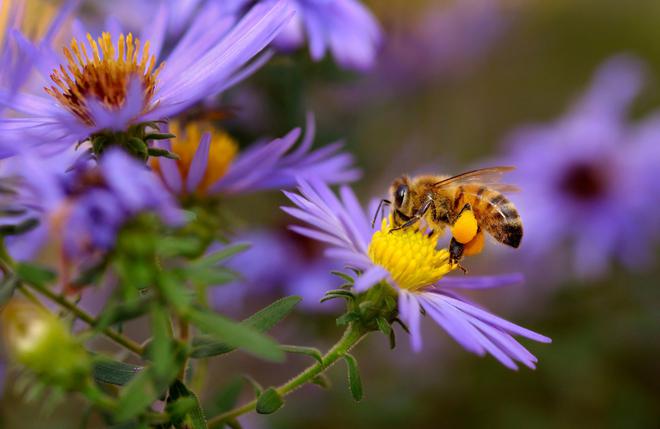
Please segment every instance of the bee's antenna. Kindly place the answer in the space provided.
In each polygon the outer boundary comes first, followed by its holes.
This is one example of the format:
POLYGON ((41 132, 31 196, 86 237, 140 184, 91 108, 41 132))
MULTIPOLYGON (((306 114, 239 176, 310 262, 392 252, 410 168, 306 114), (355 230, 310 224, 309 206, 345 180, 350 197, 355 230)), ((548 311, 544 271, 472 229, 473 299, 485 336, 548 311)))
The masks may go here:
POLYGON ((390 201, 386 199, 381 199, 379 203, 373 219, 371 224, 372 230, 375 226, 376 220, 381 212, 385 208, 383 207, 391 205, 391 201, 390 201))

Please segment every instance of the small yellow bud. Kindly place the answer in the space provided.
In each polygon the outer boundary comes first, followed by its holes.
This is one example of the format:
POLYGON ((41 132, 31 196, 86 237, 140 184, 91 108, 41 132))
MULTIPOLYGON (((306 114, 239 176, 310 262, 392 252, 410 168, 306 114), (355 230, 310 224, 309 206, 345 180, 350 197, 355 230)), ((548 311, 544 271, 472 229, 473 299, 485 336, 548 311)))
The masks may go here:
POLYGON ((48 382, 68 387, 72 387, 78 384, 89 371, 90 365, 89 357, 82 346, 71 334, 61 320, 47 310, 30 302, 14 299, 7 304, 0 315, 3 329, 3 334, 7 349, 14 360, 28 368, 48 382))
POLYGON ((451 229, 454 239, 460 243, 465 244, 471 241, 475 236, 477 234, 478 226, 476 218, 472 210, 464 210, 454 224, 451 229))

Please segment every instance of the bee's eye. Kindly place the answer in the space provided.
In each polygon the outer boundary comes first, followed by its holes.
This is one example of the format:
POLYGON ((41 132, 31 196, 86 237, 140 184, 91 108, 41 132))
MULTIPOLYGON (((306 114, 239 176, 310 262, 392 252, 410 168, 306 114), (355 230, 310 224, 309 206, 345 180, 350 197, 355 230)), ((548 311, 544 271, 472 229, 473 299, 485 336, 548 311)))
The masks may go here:
POLYGON ((395 205, 398 207, 402 206, 405 198, 408 192, 408 186, 406 185, 399 185, 395 193, 395 205))

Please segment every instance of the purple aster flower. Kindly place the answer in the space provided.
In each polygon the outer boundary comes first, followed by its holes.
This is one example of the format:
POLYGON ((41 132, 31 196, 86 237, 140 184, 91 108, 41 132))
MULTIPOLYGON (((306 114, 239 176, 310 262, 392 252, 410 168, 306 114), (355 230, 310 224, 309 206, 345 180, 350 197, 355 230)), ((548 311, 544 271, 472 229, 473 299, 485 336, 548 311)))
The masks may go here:
MULTIPOLYGON (((279 49, 287 51, 299 48, 303 45, 306 37, 308 41, 309 49, 313 60, 320 61, 329 50, 336 60, 342 67, 361 71, 371 68, 375 61, 376 56, 382 37, 379 25, 374 17, 366 7, 356 0, 288 0, 297 13, 277 37, 274 42, 279 49)), ((238 11, 247 4, 252 2, 249 0, 229 0, 228 9, 238 11)), ((275 0, 261 0, 261 3, 271 3, 275 0)))
POLYGON ((30 232, 31 237, 21 236, 8 244, 11 252, 20 257, 22 248, 27 240, 55 235, 61 240, 63 255, 67 260, 78 260, 98 250, 107 250, 113 247, 118 231, 125 222, 140 212, 156 212, 165 223, 176 225, 183 221, 183 214, 177 207, 170 193, 166 191, 151 171, 119 149, 110 149, 98 164, 79 160, 70 172, 63 172, 52 158, 44 159, 26 155, 14 159, 12 166, 13 175, 19 178, 21 183, 19 200, 22 205, 30 209, 28 215, 38 217, 41 226, 30 232))
POLYGON ((275 296, 290 295, 302 296, 301 308, 315 312, 336 310, 333 302, 319 303, 327 291, 338 288, 342 284, 342 280, 330 274, 332 270, 338 268, 337 264, 324 257, 320 243, 286 230, 270 229, 262 229, 239 235, 234 242, 247 242, 250 247, 232 258, 226 265, 240 274, 240 280, 213 289, 212 298, 214 304, 217 308, 234 309, 241 306, 246 297, 268 294, 275 296))
POLYGON ((641 62, 626 56, 618 56, 607 61, 596 73, 591 85, 567 114, 550 124, 527 126, 512 135, 506 161, 518 169, 510 176, 511 182, 519 184, 525 192, 512 198, 519 208, 525 225, 524 254, 547 261, 549 256, 563 264, 572 265, 580 276, 595 276, 605 272, 611 259, 616 259, 631 268, 650 260, 652 241, 657 237, 660 227, 658 205, 649 202, 659 200, 657 173, 660 162, 660 124, 657 114, 636 124, 629 123, 625 112, 640 88, 643 75, 641 62), (570 251, 562 250, 568 244, 570 251))
POLYGON ((45 144, 58 147, 66 147, 100 133, 135 133, 134 127, 171 117, 203 99, 217 94, 234 84, 263 63, 263 56, 251 62, 273 39, 293 13, 283 0, 255 5, 239 22, 222 13, 219 7, 211 3, 207 5, 197 14, 186 32, 166 58, 160 59, 167 22, 167 8, 161 7, 147 27, 141 42, 131 34, 112 35, 106 32, 96 40, 88 35, 86 40, 74 38, 60 62, 61 66, 50 70, 51 83, 45 88, 48 94, 40 95, 21 93, 8 102, 7 89, 0 89, 0 102, 21 115, 2 119, 0 123, 0 134, 4 148, 18 150, 32 145, 45 144))
MULTIPOLYGON (((340 199, 322 182, 300 182, 299 194, 284 192, 296 207, 283 207, 284 211, 310 226, 291 226, 296 232, 329 245, 326 254, 362 272, 353 284, 357 292, 362 292, 383 281, 393 287, 398 295, 398 316, 409 325, 413 350, 421 350, 420 315, 422 310, 467 350, 480 355, 490 354, 507 367, 517 369, 516 361, 531 368, 535 367, 536 358, 512 337, 517 335, 541 342, 550 342, 549 338, 516 325, 487 312, 458 293, 456 289, 480 289, 497 287, 522 281, 519 274, 493 277, 453 278, 444 276, 455 268, 449 262, 449 252, 445 249, 437 250, 438 232, 432 234, 413 228, 392 231, 388 221, 384 218, 380 230, 372 228, 368 218, 351 189, 345 186, 340 188, 340 199)), ((375 210, 375 200, 370 207, 375 210)))
POLYGON ((315 132, 315 122, 312 114, 307 117, 307 128, 301 140, 301 131, 298 127, 282 137, 269 142, 258 143, 239 154, 237 145, 228 134, 216 130, 210 124, 190 123, 182 126, 174 122, 170 124, 172 133, 178 136, 163 146, 178 155, 178 160, 160 158, 152 162, 168 188, 174 193, 181 196, 189 194, 223 194, 227 195, 251 192, 268 189, 292 188, 296 183, 296 178, 314 178, 330 183, 343 183, 357 179, 360 171, 353 167, 353 158, 348 154, 340 151, 342 144, 337 142, 316 150, 311 150, 315 132))

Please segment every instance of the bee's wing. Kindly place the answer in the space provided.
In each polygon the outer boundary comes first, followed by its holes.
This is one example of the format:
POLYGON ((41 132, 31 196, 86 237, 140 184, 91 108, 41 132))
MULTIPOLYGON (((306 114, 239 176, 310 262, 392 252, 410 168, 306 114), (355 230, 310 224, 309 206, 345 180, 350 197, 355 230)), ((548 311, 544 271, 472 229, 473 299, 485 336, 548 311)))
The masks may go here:
POLYGON ((515 167, 505 166, 493 167, 469 171, 440 181, 433 184, 434 187, 438 188, 448 186, 454 186, 464 184, 481 184, 499 192, 517 192, 518 188, 512 185, 500 183, 502 176, 506 173, 515 169, 515 167))

